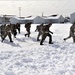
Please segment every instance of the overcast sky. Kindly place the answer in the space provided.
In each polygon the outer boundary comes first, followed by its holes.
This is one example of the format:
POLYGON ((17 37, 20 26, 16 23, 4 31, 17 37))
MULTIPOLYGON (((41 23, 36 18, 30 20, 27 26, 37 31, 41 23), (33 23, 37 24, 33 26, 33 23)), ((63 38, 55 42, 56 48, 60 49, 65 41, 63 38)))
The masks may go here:
POLYGON ((11 16, 11 14, 19 16, 19 7, 21 7, 21 16, 37 15, 42 15, 42 11, 44 14, 44 15, 59 14, 61 14, 65 16, 69 15, 74 12, 75 12, 75 1, 73 0, 40 0, 42 1, 38 0, 0 0, 0 14, 10 14, 11 16))

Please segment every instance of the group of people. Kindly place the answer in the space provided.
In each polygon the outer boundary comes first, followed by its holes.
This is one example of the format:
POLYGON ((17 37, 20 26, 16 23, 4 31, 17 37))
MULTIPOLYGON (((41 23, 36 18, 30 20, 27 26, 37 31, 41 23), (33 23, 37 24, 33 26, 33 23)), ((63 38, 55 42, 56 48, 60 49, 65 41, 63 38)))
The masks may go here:
POLYGON ((10 42, 14 42, 12 40, 11 34, 12 36, 12 33, 15 39, 17 34, 17 29, 20 34, 20 24, 18 23, 16 24, 5 24, 0 26, 0 32, 1 36, 0 34, 2 41, 3 42, 8 35, 10 42))
MULTIPOLYGON (((51 31, 50 30, 51 25, 52 27, 52 23, 50 23, 46 25, 45 26, 43 22, 42 24, 38 25, 36 28, 35 32, 38 31, 37 40, 38 41, 40 41, 40 45, 43 45, 43 43, 47 36, 49 37, 49 44, 53 44, 52 39, 52 35, 50 35, 54 33, 51 31), (41 35, 41 40, 39 39, 40 37, 41 35)), ((63 39, 65 41, 70 38, 72 37, 73 39, 74 44, 75 42, 75 21, 70 28, 69 36, 63 39)), ((30 34, 30 27, 29 30, 28 32, 30 36, 30 34)), ((30 22, 30 26, 28 26, 31 27, 31 23, 30 22)), ((27 35, 26 33, 25 36, 27 35)))
MULTIPOLYGON (((5 24, 0 26, 0 30, 2 42, 3 42, 8 35, 10 42, 13 42, 11 34, 12 35, 13 33, 14 38, 16 38, 17 32, 17 30, 20 34, 20 23, 16 23, 18 24, 5 24)), ((42 22, 42 24, 37 26, 35 31, 38 31, 37 40, 38 41, 40 41, 40 45, 43 45, 43 43, 46 37, 48 36, 49 38, 49 44, 53 44, 52 41, 52 37, 50 33, 51 33, 53 34, 54 33, 49 30, 50 26, 51 28, 52 23, 47 24, 49 25, 44 25, 42 22), (41 35, 41 41, 39 38, 41 35)), ((27 33, 26 32, 25 37, 28 36, 29 38, 31 33, 30 30, 32 22, 28 22, 30 23, 26 23, 25 26, 27 33)))
POLYGON ((53 44, 52 39, 52 35, 50 35, 54 33, 49 30, 52 25, 52 23, 50 23, 46 25, 45 26, 42 22, 42 24, 37 26, 35 31, 38 31, 37 41, 40 41, 40 45, 43 45, 43 43, 47 36, 49 37, 49 44, 53 44), (39 38, 41 35, 41 41, 39 38))
MULTIPOLYGON (((11 24, 5 24, 0 26, 0 32, 1 36, 0 34, 2 41, 1 39, 2 43, 8 35, 10 42, 14 42, 12 40, 12 33, 15 39, 16 38, 17 32, 17 30, 20 35, 20 25, 21 27, 20 23, 13 24, 9 23, 11 24)), ((28 35, 29 38, 30 36, 30 30, 32 22, 28 22, 30 23, 25 24, 25 26, 27 33, 26 32, 25 37, 28 35)))
MULTIPOLYGON (((2 42, 5 40, 6 36, 8 36, 11 43, 12 42, 13 42, 11 35, 13 34, 14 38, 16 38, 17 32, 17 30, 19 34, 20 32, 20 23, 16 23, 18 24, 8 24, 10 25, 5 24, 0 26, 0 30, 2 42)), ((51 31, 50 30, 51 25, 52 27, 52 23, 51 23, 44 25, 44 23, 41 24, 37 26, 36 27, 35 33, 37 31, 38 31, 37 40, 38 41, 40 41, 40 45, 43 45, 43 43, 47 36, 49 37, 49 44, 53 44, 52 40, 52 36, 53 32, 51 31), (40 39, 41 36, 41 41, 40 39)), ((69 36, 63 39, 63 40, 67 41, 66 40, 72 37, 73 38, 73 42, 75 42, 75 21, 71 27, 70 26, 70 31, 69 36)), ((25 26, 27 33, 26 32, 25 37, 28 36, 29 38, 31 33, 30 30, 32 22, 28 22, 30 23, 26 23, 25 26)))
MULTIPOLYGON (((35 32, 38 31, 37 40, 38 41, 40 41, 40 45, 43 45, 43 43, 46 37, 48 36, 49 38, 49 44, 53 44, 52 39, 51 33, 52 34, 54 33, 49 30, 52 25, 52 23, 50 23, 46 25, 45 26, 43 22, 42 24, 37 26, 35 32), (41 40, 39 39, 40 37, 41 35, 41 40)), ((30 36, 30 30, 32 22, 31 24, 31 22, 26 24, 25 23, 25 27, 27 32, 25 35, 26 38, 27 34, 29 38, 30 36)))

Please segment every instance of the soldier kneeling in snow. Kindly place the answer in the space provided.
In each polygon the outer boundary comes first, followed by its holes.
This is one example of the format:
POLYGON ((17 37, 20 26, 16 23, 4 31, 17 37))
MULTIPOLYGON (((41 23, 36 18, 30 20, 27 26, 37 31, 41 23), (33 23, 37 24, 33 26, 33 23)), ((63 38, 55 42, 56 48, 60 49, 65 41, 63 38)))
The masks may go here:
POLYGON ((70 32, 68 37, 64 38, 65 41, 70 38, 72 37, 73 38, 73 42, 75 42, 75 21, 72 26, 70 28, 70 32))

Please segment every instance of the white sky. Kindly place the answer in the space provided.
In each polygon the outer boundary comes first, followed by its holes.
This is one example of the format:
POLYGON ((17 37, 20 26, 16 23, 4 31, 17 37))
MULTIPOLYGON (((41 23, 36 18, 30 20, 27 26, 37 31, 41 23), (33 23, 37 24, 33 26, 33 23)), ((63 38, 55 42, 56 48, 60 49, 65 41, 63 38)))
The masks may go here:
POLYGON ((60 0, 41 0, 43 1, 37 0, 5 0, 7 1, 3 0, 2 1, 0 0, 0 14, 11 14, 19 16, 19 7, 21 7, 21 16, 37 15, 41 15, 43 11, 44 13, 44 15, 59 14, 65 15, 63 16, 69 15, 75 11, 75 1, 73 0, 62 0, 64 1, 60 0))

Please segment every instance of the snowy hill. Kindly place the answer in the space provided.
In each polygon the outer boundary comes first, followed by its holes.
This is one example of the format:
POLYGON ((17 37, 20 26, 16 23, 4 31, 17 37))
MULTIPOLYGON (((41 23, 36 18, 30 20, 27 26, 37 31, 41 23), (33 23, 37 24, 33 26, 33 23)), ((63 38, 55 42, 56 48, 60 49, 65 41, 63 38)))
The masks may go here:
POLYGON ((45 42, 44 40, 44 44, 42 47, 39 42, 36 41, 37 36, 38 32, 34 32, 34 31, 36 27, 36 25, 32 25, 31 28, 31 37, 28 37, 30 38, 24 36, 24 35, 26 32, 24 26, 25 25, 21 25, 21 34, 18 34, 16 39, 13 38, 13 41, 15 42, 11 43, 9 42, 8 37, 4 40, 3 44, 1 41, 0 44, 0 75, 75 75, 75 45, 72 41, 72 38, 66 41, 63 41, 63 38, 68 36, 69 34, 69 29, 71 25, 71 24, 67 23, 69 24, 53 24, 51 28, 51 32, 52 31, 55 33, 52 35, 54 44, 48 44, 48 38, 46 38, 45 42))

